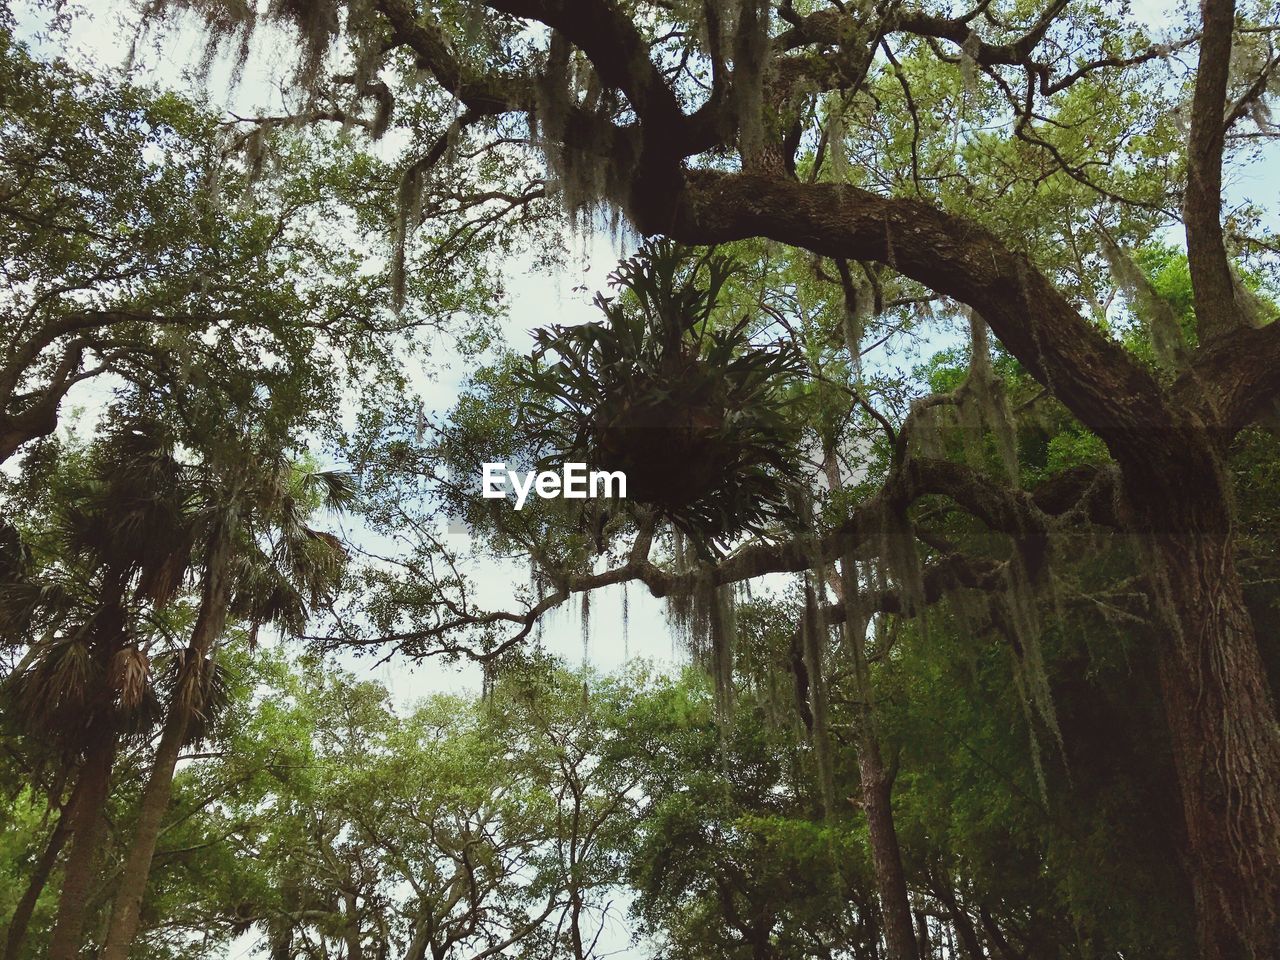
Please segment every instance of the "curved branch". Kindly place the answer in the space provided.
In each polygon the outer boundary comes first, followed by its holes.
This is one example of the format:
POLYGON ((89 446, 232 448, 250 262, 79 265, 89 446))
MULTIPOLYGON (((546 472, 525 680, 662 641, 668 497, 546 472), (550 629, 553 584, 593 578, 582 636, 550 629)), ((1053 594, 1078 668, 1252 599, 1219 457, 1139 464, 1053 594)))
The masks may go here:
POLYGON ((644 233, 663 232, 686 243, 715 243, 760 236, 799 247, 824 256, 877 261, 980 312, 1008 350, 1110 448, 1117 459, 1162 462, 1169 452, 1164 442, 1179 425, 1180 418, 1168 405, 1154 378, 1119 346, 1082 318, 1066 298, 1023 255, 1008 248, 985 228, 914 199, 888 199, 848 185, 796 183, 747 174, 695 171, 688 174, 669 225, 646 221, 637 224, 644 233))

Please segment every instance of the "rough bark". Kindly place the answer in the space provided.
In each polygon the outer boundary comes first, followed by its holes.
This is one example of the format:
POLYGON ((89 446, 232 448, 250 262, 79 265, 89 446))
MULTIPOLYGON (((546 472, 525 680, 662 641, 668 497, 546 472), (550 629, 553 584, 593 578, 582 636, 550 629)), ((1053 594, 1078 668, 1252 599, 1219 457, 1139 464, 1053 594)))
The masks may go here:
POLYGON ((1275 711, 1227 536, 1212 533, 1157 535, 1153 546, 1173 620, 1160 644, 1160 680, 1181 795, 1202 957, 1206 960, 1259 960, 1280 955, 1280 738, 1274 718, 1275 711))

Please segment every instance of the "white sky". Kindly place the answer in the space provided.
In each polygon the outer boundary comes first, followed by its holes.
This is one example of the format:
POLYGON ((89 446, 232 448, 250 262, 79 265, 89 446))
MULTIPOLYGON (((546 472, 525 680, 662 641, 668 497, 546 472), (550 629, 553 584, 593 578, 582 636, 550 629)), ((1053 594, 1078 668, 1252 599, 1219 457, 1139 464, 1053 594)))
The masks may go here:
MULTIPOLYGON (((605 287, 605 277, 635 246, 623 238, 621 248, 602 234, 573 244, 574 255, 562 273, 531 270, 527 263, 510 263, 507 273, 508 300, 512 305, 502 332, 515 348, 531 343, 528 330, 550 323, 575 323, 596 318, 589 301, 594 291, 605 287), (572 290, 585 285, 586 292, 572 290)), ((207 95, 215 105, 248 116, 259 110, 279 111, 282 61, 260 39, 238 85, 231 87, 227 62, 218 61, 206 83, 186 77, 201 57, 203 40, 193 31, 185 31, 155 49, 140 43, 133 78, 139 82, 152 82, 207 95)), ((407 703, 435 691, 479 690, 480 674, 475 667, 448 667, 434 660, 416 665, 398 656, 375 667, 380 658, 343 658, 354 672, 370 673, 388 686, 399 703, 407 703)), ((58 53, 84 65, 119 66, 126 63, 133 35, 121 3, 109 1, 76 20, 69 44, 59 46, 58 53)), ((660 661, 656 666, 669 665, 672 646, 660 603, 634 584, 628 592, 629 631, 626 647, 632 655, 660 661)), ((595 668, 606 672, 623 664, 622 588, 597 591, 591 601, 590 659, 595 668)), ((429 363, 434 376, 420 378, 413 386, 421 392, 428 410, 445 411, 452 406, 471 368, 442 348, 433 348, 429 363)), ((483 606, 514 610, 513 587, 528 583, 528 566, 485 564, 467 568, 475 580, 477 601, 483 606)), ((583 657, 577 602, 553 613, 543 625, 543 647, 575 664, 583 657)), ((81 403, 89 416, 96 405, 89 390, 68 399, 66 411, 81 403)), ((40 19, 20 16, 20 30, 30 36, 40 19)), ((449 535, 449 546, 457 550, 466 544, 466 536, 449 535)))
MULTIPOLYGON (((135 59, 135 80, 152 82, 208 97, 212 106, 245 115, 281 110, 289 58, 276 55, 277 49, 293 42, 282 34, 258 36, 239 83, 233 86, 227 59, 217 61, 207 80, 195 76, 194 65, 201 61, 204 42, 197 29, 182 30, 158 43, 140 43, 135 59)), ((617 260, 635 247, 624 235, 621 249, 601 234, 581 240, 563 273, 532 271, 527 263, 513 262, 507 268, 508 301, 513 306, 504 325, 507 339, 516 350, 528 343, 528 330, 546 323, 582 322, 596 317, 589 301, 617 260)), ((76 20, 69 43, 57 51, 73 61, 112 67, 126 63, 133 40, 129 4, 120 0, 104 0, 76 20)), ((402 703, 435 690, 478 689, 479 671, 448 669, 433 661, 417 666, 395 658, 373 670, 402 703)), ((671 665, 672 641, 659 605, 639 584, 629 590, 630 632, 627 646, 631 655, 655 659, 659 665, 671 665)), ((590 660, 598 669, 609 670, 624 662, 621 632, 622 588, 609 588, 592 596, 590 660)), ((443 411, 451 407, 470 368, 443 349, 434 349, 430 363, 435 373, 416 382, 429 410, 443 411)), ((527 568, 472 565, 481 604, 512 609, 512 587, 528 582, 527 568)), ((574 663, 581 659, 582 645, 576 602, 555 613, 544 625, 543 645, 574 663)), ((1280 163, 1265 161, 1233 173, 1228 190, 1233 200, 1273 197, 1280 182, 1280 163)), ((1183 4, 1178 0, 1133 0, 1134 15, 1156 30, 1182 19, 1173 12, 1183 4)), ((40 20, 20 13, 20 31, 30 35, 40 20)), ((352 664, 355 669, 366 671, 375 660, 366 659, 352 664)), ((462 547, 466 537, 451 535, 450 546, 462 547)))

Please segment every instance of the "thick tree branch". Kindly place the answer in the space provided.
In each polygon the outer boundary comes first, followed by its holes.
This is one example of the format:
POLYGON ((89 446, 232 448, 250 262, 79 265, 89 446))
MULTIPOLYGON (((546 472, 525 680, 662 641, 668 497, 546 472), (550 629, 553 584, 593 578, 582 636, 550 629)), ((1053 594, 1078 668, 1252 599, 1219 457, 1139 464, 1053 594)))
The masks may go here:
POLYGON ((416 55, 419 66, 429 71, 441 86, 476 114, 490 116, 508 112, 527 111, 532 105, 532 90, 530 85, 515 77, 473 76, 455 56, 447 39, 438 26, 428 24, 418 17, 411 0, 377 0, 377 7, 392 26, 392 46, 408 46, 416 55))
POLYGON ((1078 314, 1072 305, 1027 259, 980 226, 912 199, 889 199, 846 185, 797 183, 750 175, 691 171, 667 223, 655 221, 637 224, 645 232, 663 232, 686 243, 714 243, 761 236, 827 256, 878 261, 938 292, 975 308, 987 321, 1006 348, 1108 446, 1119 460, 1163 461, 1168 451, 1163 441, 1179 426, 1179 417, 1168 406, 1157 383, 1140 364, 1078 314))
POLYGON ((1228 336, 1217 338, 1198 351, 1191 369, 1174 384, 1173 395, 1188 405, 1202 407, 1202 418, 1220 433, 1219 442, 1224 445, 1242 429, 1273 408, 1280 395, 1280 322, 1273 322, 1261 328, 1241 326, 1228 336))
POLYGON ((1232 278, 1221 225, 1222 165, 1225 131, 1224 123, 1235 13, 1234 0, 1202 0, 1203 27, 1188 143, 1188 166, 1184 211, 1189 266, 1192 277, 1199 338, 1202 344, 1240 325, 1232 278))

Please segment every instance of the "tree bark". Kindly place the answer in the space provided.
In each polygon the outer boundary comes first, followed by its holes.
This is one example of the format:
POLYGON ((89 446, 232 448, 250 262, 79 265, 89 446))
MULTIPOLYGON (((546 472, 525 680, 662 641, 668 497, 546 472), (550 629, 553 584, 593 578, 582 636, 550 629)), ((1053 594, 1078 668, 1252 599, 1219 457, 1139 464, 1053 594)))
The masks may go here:
POLYGON ((75 960, 81 948, 84 925, 88 908, 95 863, 103 832, 105 807, 108 797, 116 743, 114 730, 104 723, 98 727, 88 745, 77 791, 80 795, 72 816, 72 844, 64 872, 57 917, 50 939, 48 960, 75 960))
POLYGON ((891 784, 885 775, 879 745, 874 736, 868 737, 859 734, 858 760, 862 789, 863 806, 867 817, 873 864, 881 901, 889 960, 917 960, 917 951, 905 877, 891 806, 891 784))
POLYGON ((122 873, 107 935, 100 960, 126 960, 137 932, 141 908, 164 816, 169 807, 177 761, 195 712, 203 706, 195 671, 202 671, 204 660, 225 627, 229 592, 227 568, 230 557, 230 544, 225 529, 219 528, 209 554, 200 610, 186 652, 186 656, 145 787, 134 837, 122 873))
POLYGON ((891 792, 892 784, 884 769, 873 705, 870 675, 865 649, 865 621, 851 605, 856 597, 855 567, 851 556, 841 561, 842 599, 846 606, 844 628, 846 643, 854 659, 855 695, 858 702, 856 739, 862 803, 867 820, 874 873, 884 921, 884 930, 889 960, 916 960, 917 954, 914 926, 900 848, 893 817, 891 792))
POLYGON ((1154 547, 1170 624, 1160 646, 1160 677, 1181 797, 1202 957, 1206 960, 1259 960, 1280 955, 1280 729, 1234 562, 1229 535, 1210 533, 1158 535, 1154 547))
POLYGON ((1183 211, 1199 341, 1204 343, 1241 325, 1221 222, 1222 163, 1226 129, 1223 117, 1229 80, 1235 13, 1235 0, 1207 0, 1201 3, 1203 25, 1187 149, 1187 176, 1183 211))
POLYGON ((927 916, 923 911, 917 911, 915 915, 917 934, 918 952, 921 960, 932 960, 933 954, 927 916))

